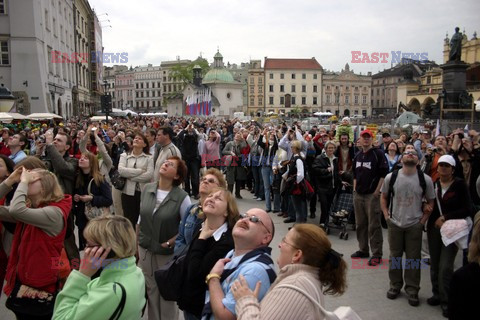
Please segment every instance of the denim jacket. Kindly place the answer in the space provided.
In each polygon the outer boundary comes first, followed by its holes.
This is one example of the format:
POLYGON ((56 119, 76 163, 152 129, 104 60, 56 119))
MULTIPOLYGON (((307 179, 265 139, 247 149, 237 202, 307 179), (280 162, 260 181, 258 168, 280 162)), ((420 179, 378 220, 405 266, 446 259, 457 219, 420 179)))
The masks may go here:
POLYGON ((200 206, 199 208, 199 203, 195 203, 187 208, 187 212, 181 222, 179 228, 179 232, 175 242, 174 254, 177 255, 181 253, 187 245, 188 246, 192 242, 193 236, 195 232, 204 220, 198 217, 198 214, 203 211, 200 206))

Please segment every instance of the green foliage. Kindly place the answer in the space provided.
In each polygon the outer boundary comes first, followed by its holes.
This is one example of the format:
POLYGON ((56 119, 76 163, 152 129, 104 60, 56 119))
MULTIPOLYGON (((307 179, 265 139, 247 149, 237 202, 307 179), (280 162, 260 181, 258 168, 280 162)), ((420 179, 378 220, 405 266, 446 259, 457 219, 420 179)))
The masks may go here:
POLYGON ((193 79, 193 69, 196 64, 201 67, 203 76, 208 72, 210 68, 207 60, 199 57, 198 59, 194 61, 187 65, 176 64, 171 70, 171 76, 177 79, 185 84, 192 83, 193 79))

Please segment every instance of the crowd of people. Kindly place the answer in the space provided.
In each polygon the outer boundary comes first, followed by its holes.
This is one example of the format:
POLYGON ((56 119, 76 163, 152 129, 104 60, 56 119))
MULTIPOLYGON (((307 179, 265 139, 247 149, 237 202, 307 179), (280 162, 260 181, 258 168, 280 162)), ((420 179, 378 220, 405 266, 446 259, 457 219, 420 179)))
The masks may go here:
POLYGON ((362 130, 356 138, 347 117, 337 125, 304 127, 297 121, 291 124, 202 118, 171 117, 167 118, 144 117, 140 118, 119 118, 107 125, 76 118, 62 123, 26 124, 2 128, 0 147, 0 283, 7 298, 6 305, 19 319, 138 319, 145 313, 149 319, 177 319, 181 309, 185 319, 297 319, 300 313, 307 319, 324 319, 323 311, 312 300, 324 305, 324 294, 341 295, 347 288, 345 260, 332 247, 326 232, 334 219, 333 209, 339 192, 351 192, 352 211, 347 222, 355 224, 359 250, 350 255, 352 259, 367 259, 370 267, 389 262, 390 288, 386 294, 387 299, 396 299, 404 288, 411 306, 419 306, 421 266, 430 264, 432 295, 426 303, 441 306, 444 317, 456 319, 474 309, 474 301, 478 294, 473 285, 479 282, 479 227, 474 215, 480 208, 480 135, 475 131, 456 130, 450 134, 432 136, 433 131, 407 132, 379 132, 380 140, 369 130, 362 130), (176 301, 164 298, 154 273, 179 255, 184 266, 176 301), (275 234, 273 215, 283 216, 285 224, 292 224, 280 243, 277 274, 269 246, 275 234), (246 189, 260 205, 244 213, 240 213, 236 202, 247 194, 246 189), (383 259, 383 227, 388 228, 389 260, 383 259), (464 251, 463 267, 454 272, 454 264, 459 248, 464 251))

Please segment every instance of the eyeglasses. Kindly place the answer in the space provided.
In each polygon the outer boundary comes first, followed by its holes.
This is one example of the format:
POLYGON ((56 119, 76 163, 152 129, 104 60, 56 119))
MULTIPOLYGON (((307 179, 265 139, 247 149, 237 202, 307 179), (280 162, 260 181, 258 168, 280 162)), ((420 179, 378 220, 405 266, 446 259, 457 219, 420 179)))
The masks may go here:
POLYGON ((245 214, 240 214, 241 219, 247 219, 252 222, 254 223, 258 223, 262 224, 262 225, 270 235, 272 233, 269 230, 261 220, 260 218, 254 215, 250 216, 244 213, 245 214))
POLYGON ((283 243, 290 246, 291 247, 295 249, 299 249, 297 247, 290 243, 286 241, 286 237, 283 237, 281 241, 281 243, 283 243))
POLYGON ((200 181, 202 182, 212 184, 217 184, 218 186, 218 182, 216 181, 214 181, 216 180, 212 178, 206 179, 208 178, 204 178, 200 181))
POLYGON ((418 156, 416 152, 410 151, 406 151, 408 152, 404 152, 403 155, 405 156, 409 155, 418 156))

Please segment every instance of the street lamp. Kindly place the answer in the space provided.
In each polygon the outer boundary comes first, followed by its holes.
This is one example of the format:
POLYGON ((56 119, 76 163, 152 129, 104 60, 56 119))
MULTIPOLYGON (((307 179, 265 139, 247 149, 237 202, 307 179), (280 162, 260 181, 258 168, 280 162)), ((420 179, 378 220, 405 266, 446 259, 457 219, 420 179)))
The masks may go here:
POLYGON ((4 87, 4 84, 1 84, 0 89, 0 112, 10 112, 14 104, 16 99, 8 88, 4 87))
POLYGON ((340 91, 338 88, 335 93, 337 105, 337 117, 340 117, 340 91))
MULTIPOLYGON (((110 111, 109 100, 109 96, 107 92, 108 84, 107 80, 104 80, 103 82, 104 90, 104 94, 102 104, 102 108, 103 106, 106 116, 106 122, 108 125, 109 109, 110 111)), ((110 102, 111 104, 111 99, 110 102)))

